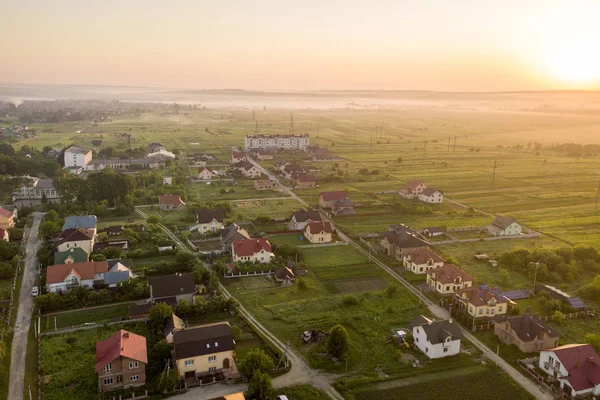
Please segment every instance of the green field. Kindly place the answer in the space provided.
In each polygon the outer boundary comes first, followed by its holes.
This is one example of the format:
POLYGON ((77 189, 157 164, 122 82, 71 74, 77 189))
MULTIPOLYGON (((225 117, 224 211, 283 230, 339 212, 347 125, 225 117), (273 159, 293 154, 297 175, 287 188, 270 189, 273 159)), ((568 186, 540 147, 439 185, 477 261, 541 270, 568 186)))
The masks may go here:
POLYGON ((57 329, 70 327, 92 322, 99 325, 117 318, 129 318, 129 308, 136 303, 124 303, 86 310, 67 312, 54 315, 42 316, 40 320, 40 327, 42 332, 53 331, 55 327, 55 317, 57 329))

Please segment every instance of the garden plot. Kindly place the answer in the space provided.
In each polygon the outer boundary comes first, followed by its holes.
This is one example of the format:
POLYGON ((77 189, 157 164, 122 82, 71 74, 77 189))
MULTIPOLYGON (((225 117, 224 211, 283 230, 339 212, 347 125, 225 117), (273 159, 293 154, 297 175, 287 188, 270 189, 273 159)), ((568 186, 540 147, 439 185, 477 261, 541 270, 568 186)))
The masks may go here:
POLYGON ((350 293, 372 291, 382 290, 387 286, 387 282, 383 279, 379 278, 358 278, 356 279, 345 280, 339 281, 328 281, 325 285, 331 293, 350 293))

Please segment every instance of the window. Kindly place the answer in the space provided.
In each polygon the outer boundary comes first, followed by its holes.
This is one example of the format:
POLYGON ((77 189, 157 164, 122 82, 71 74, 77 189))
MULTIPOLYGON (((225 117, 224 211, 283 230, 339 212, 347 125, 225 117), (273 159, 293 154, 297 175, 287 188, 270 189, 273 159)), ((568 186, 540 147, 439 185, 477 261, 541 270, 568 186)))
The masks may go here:
POLYGON ((185 366, 190 366, 194 365, 194 360, 192 359, 188 360, 185 361, 185 366))
POLYGON ((208 361, 211 362, 216 362, 216 356, 209 356, 208 361))
POLYGON ((503 311, 503 307, 501 306, 500 305, 498 309, 501 313, 503 311))
POLYGON ((210 348, 210 343, 207 343, 206 346, 206 348, 210 348))
POLYGON ((428 347, 426 347, 425 352, 428 353, 428 347))
POLYGON ((108 378, 104 378, 103 383, 104 381, 104 385, 112 385, 114 381, 112 376, 108 378))
POLYGON ((129 365, 129 369, 138 368, 139 366, 139 362, 137 361, 133 362, 130 362, 129 365))
POLYGON ((112 363, 108 363, 110 364, 105 365, 103 369, 105 373, 107 373, 111 372, 112 368, 112 363))
POLYGON ((448 352, 448 348, 446 347, 444 347, 443 350, 444 353, 448 352))
POLYGON ((218 347, 218 342, 215 342, 214 345, 216 347, 218 347))
POLYGON ((419 342, 419 338, 415 338, 415 341, 418 342, 419 342))
POLYGON ((130 380, 131 382, 138 381, 139 379, 139 375, 132 375, 131 377, 130 375, 130 380))
POLYGON ((483 309, 479 309, 479 313, 478 311, 479 314, 483 314, 483 309))

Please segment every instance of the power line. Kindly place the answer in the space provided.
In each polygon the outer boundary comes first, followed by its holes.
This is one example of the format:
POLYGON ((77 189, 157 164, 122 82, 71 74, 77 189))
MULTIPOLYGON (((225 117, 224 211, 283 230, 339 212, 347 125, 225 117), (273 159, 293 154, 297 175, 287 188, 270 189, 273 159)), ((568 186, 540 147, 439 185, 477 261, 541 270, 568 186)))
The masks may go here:
POLYGON ((492 182, 492 190, 494 190, 495 179, 497 163, 496 158, 494 161, 493 171, 492 182))
POLYGON ((600 181, 599 181, 597 189, 597 194, 596 199, 595 210, 597 210, 598 206, 599 199, 600 193, 600 181))
POLYGON ((455 136, 454 139, 454 151, 452 152, 456 153, 456 146, 457 136, 455 136))

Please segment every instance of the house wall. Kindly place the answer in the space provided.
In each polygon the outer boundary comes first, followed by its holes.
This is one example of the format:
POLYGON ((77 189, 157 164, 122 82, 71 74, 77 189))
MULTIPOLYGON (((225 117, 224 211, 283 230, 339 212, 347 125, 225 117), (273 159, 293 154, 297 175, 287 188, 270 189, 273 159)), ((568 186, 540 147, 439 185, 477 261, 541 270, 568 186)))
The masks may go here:
POLYGON ((68 249, 77 247, 81 248, 89 254, 92 252, 93 246, 93 241, 91 240, 84 240, 80 241, 66 242, 61 244, 57 247, 57 251, 61 252, 64 251, 68 250, 68 249))
POLYGON ((508 303, 498 303, 493 306, 484 305, 482 306, 475 306, 470 303, 467 306, 468 314, 472 316, 477 318, 486 317, 491 317, 499 315, 503 315, 506 314, 508 307, 508 303))
POLYGON ((182 301, 185 300, 187 301, 189 305, 193 305, 194 303, 194 293, 186 293, 188 294, 184 294, 178 295, 176 296, 176 300, 178 304, 182 301))
MULTIPOLYGON (((550 376, 559 377, 568 375, 568 372, 564 366, 553 351, 541 351, 538 366, 541 369, 550 376)), ((565 380, 560 379, 559 382, 561 389, 567 387, 571 389, 574 396, 592 393, 596 395, 600 394, 600 385, 579 391, 575 391, 569 383, 565 380)))
POLYGON ((250 256, 239 256, 234 253, 233 248, 233 243, 232 246, 232 257, 234 262, 253 262, 266 263, 270 263, 275 254, 262 250, 250 256))
MULTIPOLYGON (((219 352, 190 358, 176 359, 177 370, 180 377, 185 377, 185 372, 194 372, 197 374, 209 373, 211 368, 215 368, 216 370, 223 369, 223 363, 225 359, 229 360, 230 369, 228 370, 231 374, 237 372, 237 366, 234 360, 234 351, 230 350, 230 351, 219 352), (186 366, 185 363, 188 360, 193 360, 193 365, 186 366), (215 361, 209 361, 209 357, 215 357, 215 361)), ((175 347, 175 355, 177 351, 175 347)))
POLYGON ((558 337, 552 337, 544 332, 541 340, 538 336, 534 340, 526 341, 522 341, 511 327, 508 321, 494 323, 494 332, 500 341, 509 345, 513 344, 519 348, 522 352, 527 353, 537 352, 546 349, 552 348, 558 346, 558 337))
POLYGON ((428 286, 435 290, 437 292, 444 295, 448 294, 452 294, 461 289, 471 287, 472 285, 472 281, 462 281, 459 283, 451 283, 443 284, 433 279, 431 275, 427 275, 427 282, 428 286))
POLYGON ((313 234, 308 230, 306 230, 305 233, 306 238, 312 243, 330 243, 332 240, 332 233, 322 232, 314 234, 313 234))
POLYGON ((298 222, 295 220, 295 216, 293 216, 288 225, 288 228, 291 230, 304 230, 309 222, 311 221, 309 220, 301 222, 298 222))
POLYGON ((296 186, 299 189, 306 189, 315 188, 316 184, 315 182, 309 182, 301 181, 297 181, 296 186))
POLYGON ((443 196, 440 192, 436 192, 431 196, 427 196, 421 193, 418 197, 419 200, 428 203, 442 203, 443 201, 443 196))
POLYGON ((416 274, 425 274, 426 272, 443 266, 445 262, 435 262, 431 264, 426 263, 422 264, 416 264, 415 262, 409 261, 407 257, 403 257, 403 264, 406 269, 416 274))
POLYGON ((319 204, 321 208, 329 209, 333 208, 331 207, 333 206, 331 201, 327 201, 323 200, 322 196, 321 195, 319 198, 319 204))
POLYGON ((205 180, 211 180, 212 178, 212 173, 206 170, 203 170, 202 172, 198 174, 198 179, 205 180))
POLYGON ((252 178, 256 178, 261 176, 261 171, 257 168, 254 165, 250 170, 242 169, 242 174, 247 177, 252 178))
POLYGON ((435 344, 430 343, 424 331, 421 326, 415 326, 413 329, 413 333, 414 343, 419 349, 422 352, 428 357, 432 359, 437 358, 441 358, 455 355, 460 352, 460 339, 452 340, 443 343, 435 344), (444 349, 448 349, 445 352, 444 349))
POLYGON ((119 357, 119 358, 110 363, 112 368, 110 372, 107 373, 103 370, 98 373, 98 384, 100 392, 109 391, 144 385, 146 380, 145 363, 141 362, 125 357, 119 357), (113 377, 113 384, 104 385, 104 379, 113 377), (139 376, 139 380, 131 381, 131 377, 136 375, 139 376), (130 363, 137 363, 138 367, 133 364, 132 368, 128 367, 130 363))
POLYGON ((198 229, 198 232, 202 233, 211 232, 215 232, 221 230, 223 227, 223 223, 219 222, 214 219, 209 223, 196 225, 198 229))
POLYGON ((15 224, 14 219, 14 215, 12 215, 9 217, 1 216, 0 214, 0 228, 8 229, 13 227, 15 224))
POLYGON ((84 154, 74 153, 66 151, 64 154, 64 159, 65 167, 85 167, 88 163, 92 161, 92 152, 91 150, 84 154))

